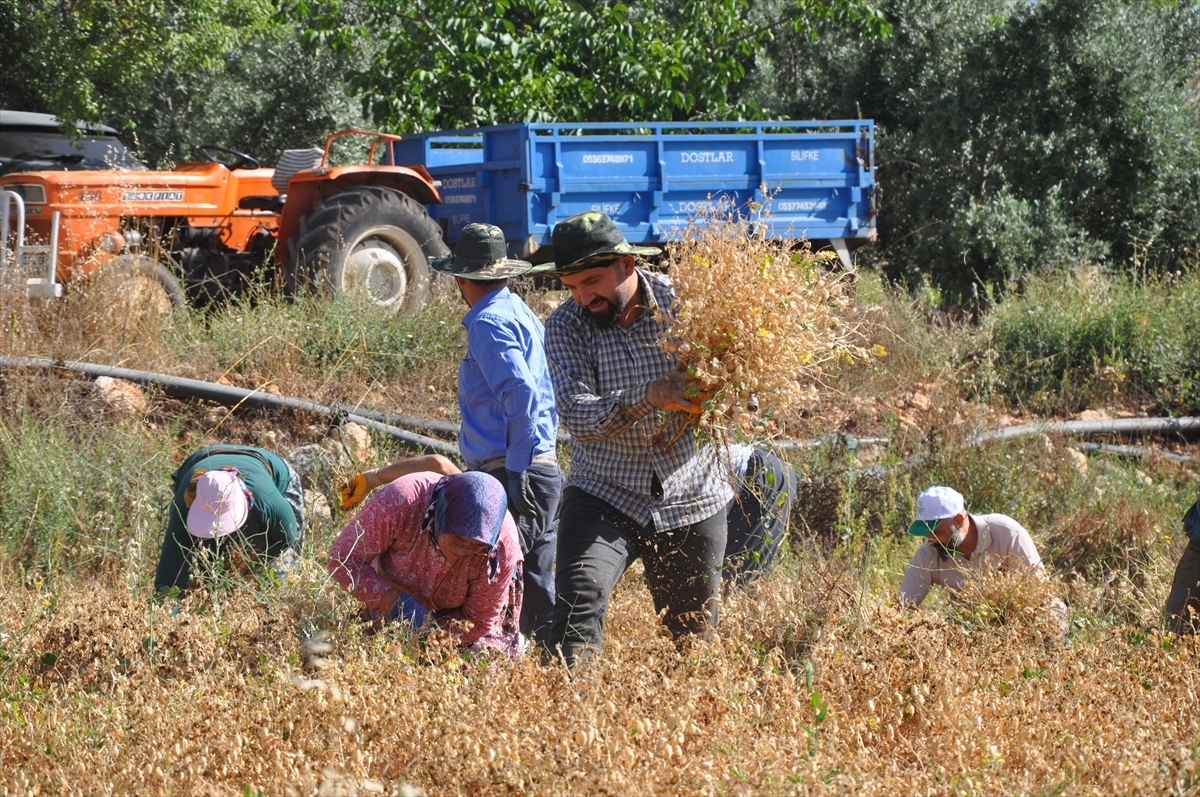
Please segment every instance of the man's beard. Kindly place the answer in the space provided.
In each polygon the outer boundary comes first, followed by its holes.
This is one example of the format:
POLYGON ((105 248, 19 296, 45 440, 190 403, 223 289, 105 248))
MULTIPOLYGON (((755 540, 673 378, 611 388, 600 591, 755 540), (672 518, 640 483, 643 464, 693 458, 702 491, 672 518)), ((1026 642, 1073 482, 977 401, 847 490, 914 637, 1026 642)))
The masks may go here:
POLYGON ((587 308, 588 314, 595 325, 600 329, 607 329, 612 327, 625 311, 629 303, 617 297, 612 300, 605 299, 606 309, 598 312, 587 308))
POLYGON ((934 544, 942 561, 948 561, 951 553, 956 552, 965 540, 966 532, 962 527, 954 529, 946 545, 939 543, 934 544))

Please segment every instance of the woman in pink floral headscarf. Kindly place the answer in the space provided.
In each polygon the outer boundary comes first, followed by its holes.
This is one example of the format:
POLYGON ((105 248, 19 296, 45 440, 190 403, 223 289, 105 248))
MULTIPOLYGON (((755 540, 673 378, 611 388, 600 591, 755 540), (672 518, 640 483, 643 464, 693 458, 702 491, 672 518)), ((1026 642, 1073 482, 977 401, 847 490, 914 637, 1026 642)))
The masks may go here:
POLYGON ((515 524, 508 512, 504 487, 492 477, 479 471, 445 476, 433 473, 417 473, 404 476, 379 489, 341 533, 330 550, 329 568, 333 578, 364 604, 370 619, 406 619, 420 626, 428 617, 456 636, 462 645, 472 650, 497 649, 516 656, 522 648, 518 627, 522 597, 522 557, 515 524))

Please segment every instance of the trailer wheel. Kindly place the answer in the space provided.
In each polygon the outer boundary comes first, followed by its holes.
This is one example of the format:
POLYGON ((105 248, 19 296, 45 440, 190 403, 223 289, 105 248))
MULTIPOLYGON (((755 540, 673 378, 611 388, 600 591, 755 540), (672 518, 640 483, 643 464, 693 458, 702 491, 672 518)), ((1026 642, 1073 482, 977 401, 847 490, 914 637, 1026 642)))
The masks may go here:
POLYGON ((302 288, 366 293, 374 304, 398 312, 411 312, 423 306, 428 297, 431 279, 428 259, 449 255, 441 236, 441 230, 420 203, 408 196, 392 189, 374 186, 360 186, 343 191, 326 198, 309 214, 301 219, 299 234, 289 242, 289 258, 285 271, 285 287, 292 296, 302 288))

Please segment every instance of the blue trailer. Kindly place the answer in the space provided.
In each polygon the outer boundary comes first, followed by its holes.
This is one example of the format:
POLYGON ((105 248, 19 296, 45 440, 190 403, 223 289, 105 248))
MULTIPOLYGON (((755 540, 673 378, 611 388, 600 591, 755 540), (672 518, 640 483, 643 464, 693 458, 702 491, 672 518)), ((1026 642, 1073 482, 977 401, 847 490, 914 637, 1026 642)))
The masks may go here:
POLYGON ((587 210, 601 210, 614 219, 632 244, 652 244, 671 240, 708 204, 723 199, 744 207, 748 201, 763 203, 770 196, 769 212, 761 217, 770 236, 791 239, 807 238, 818 246, 831 245, 850 269, 849 250, 874 240, 876 205, 873 122, 867 119, 814 122, 558 123, 529 123, 408 135, 391 144, 390 163, 423 165, 440 183, 442 204, 427 207, 452 247, 465 224, 484 221, 501 227, 509 244, 509 256, 543 261, 550 258, 551 231, 558 221, 587 210))

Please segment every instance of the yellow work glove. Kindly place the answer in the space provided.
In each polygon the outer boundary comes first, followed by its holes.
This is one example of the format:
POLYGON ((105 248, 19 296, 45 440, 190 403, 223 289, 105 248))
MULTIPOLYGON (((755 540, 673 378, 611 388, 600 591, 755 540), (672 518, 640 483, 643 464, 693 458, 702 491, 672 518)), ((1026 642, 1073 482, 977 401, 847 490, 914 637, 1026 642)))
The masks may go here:
POLYGON ((348 511, 364 499, 370 491, 367 478, 365 473, 359 473, 354 475, 345 483, 340 486, 341 501, 340 510, 348 511))

